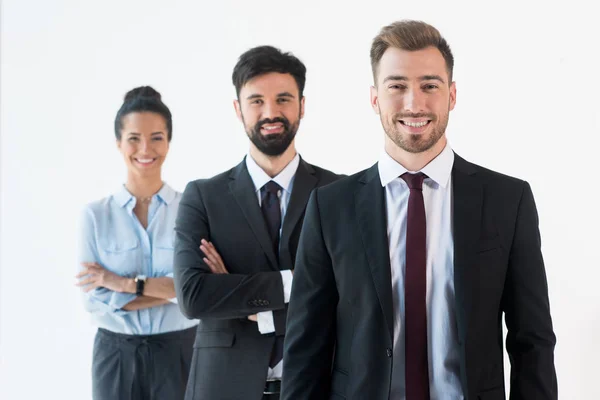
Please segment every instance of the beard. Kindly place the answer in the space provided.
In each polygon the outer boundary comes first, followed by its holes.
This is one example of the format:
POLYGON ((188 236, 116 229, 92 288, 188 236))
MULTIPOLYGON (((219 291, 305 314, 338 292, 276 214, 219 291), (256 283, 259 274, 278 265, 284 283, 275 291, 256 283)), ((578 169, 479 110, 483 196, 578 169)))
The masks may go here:
POLYGON ((449 112, 439 118, 434 114, 420 113, 399 113, 393 114, 391 118, 387 121, 380 111, 380 117, 384 130, 389 138, 399 147, 409 153, 422 153, 432 148, 440 139, 444 135, 448 122, 449 112), (428 134, 410 134, 401 130, 397 121, 404 118, 426 118, 430 120, 431 130, 428 134))
POLYGON ((259 151, 268 156, 278 156, 284 153, 288 148, 294 139, 298 129, 300 120, 298 119, 295 123, 291 124, 287 118, 283 117, 277 117, 272 119, 264 119, 259 121, 252 127, 246 126, 246 132, 250 140, 256 147, 259 151), (275 123, 281 123, 283 126, 283 132, 278 134, 274 134, 262 135, 261 130, 262 126, 266 124, 272 124, 275 123))

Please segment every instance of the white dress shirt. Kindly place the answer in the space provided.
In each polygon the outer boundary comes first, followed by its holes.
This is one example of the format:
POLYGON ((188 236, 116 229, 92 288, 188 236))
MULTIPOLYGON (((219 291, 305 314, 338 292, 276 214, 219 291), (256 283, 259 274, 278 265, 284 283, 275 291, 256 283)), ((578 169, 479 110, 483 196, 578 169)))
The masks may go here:
MULTIPOLYGON (((262 199, 260 189, 267 183, 272 180, 282 188, 280 197, 281 217, 283 223, 292 191, 294 178, 300 162, 300 158, 298 153, 278 175, 272 178, 254 161, 249 153, 246 157, 246 165, 250 176, 253 182, 260 207, 262 199)), ((273 312, 271 311, 257 313, 258 330, 263 334, 275 332, 273 312)), ((284 302, 289 303, 292 285, 293 275, 290 270, 284 270, 280 272, 282 276, 284 297, 284 302)), ((282 374, 282 359, 273 369, 269 368, 268 375, 269 379, 281 378, 282 374)))
POLYGON ((453 258, 454 248, 452 229, 452 184, 451 173, 455 155, 448 144, 443 151, 420 171, 408 171, 384 151, 380 158, 378 166, 381 182, 386 192, 387 226, 391 271, 394 317, 394 345, 393 370, 390 399, 405 400, 405 337, 404 324, 405 308, 404 287, 406 256, 407 207, 410 192, 407 183, 399 176, 406 172, 422 172, 427 176, 423 185, 423 194, 426 217, 427 278, 426 295, 429 375, 431 399, 464 399, 460 379, 459 350, 455 313, 454 270, 453 258))

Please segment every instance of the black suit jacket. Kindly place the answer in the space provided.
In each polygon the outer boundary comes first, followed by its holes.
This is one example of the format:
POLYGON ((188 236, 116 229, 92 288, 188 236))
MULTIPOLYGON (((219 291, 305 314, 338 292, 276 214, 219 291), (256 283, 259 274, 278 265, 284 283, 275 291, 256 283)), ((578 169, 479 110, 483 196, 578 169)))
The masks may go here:
POLYGON ((179 208, 175 231, 174 281, 179 306, 186 317, 201 319, 198 327, 186 399, 261 399, 266 379, 269 359, 276 335, 261 335, 256 323, 248 320, 247 316, 272 309, 277 336, 285 333, 286 311, 280 270, 293 269, 305 208, 313 188, 333 182, 338 177, 331 172, 309 164, 301 160, 295 176, 291 195, 282 225, 279 259, 275 255, 266 225, 260 209, 254 185, 247 170, 245 160, 234 168, 210 179, 190 182, 185 189, 179 208), (213 274, 203 260, 204 255, 199 248, 202 238, 212 242, 221 256, 229 274, 213 274))
MULTIPOLYGON (((367 170, 341 180, 323 189, 315 190, 310 199, 299 246, 289 311, 285 345, 282 398, 286 400, 313 399, 360 399, 381 400, 389 398, 392 369, 393 312, 385 195, 376 165, 367 170)), ((460 375, 464 395, 468 399, 505 399, 503 364, 502 317, 504 312, 508 332, 506 346, 511 362, 511 400, 557 399, 557 385, 553 357, 555 341, 550 314, 545 271, 541 252, 537 212, 530 187, 526 182, 490 171, 456 156, 452 172, 455 301, 460 357, 460 375)))

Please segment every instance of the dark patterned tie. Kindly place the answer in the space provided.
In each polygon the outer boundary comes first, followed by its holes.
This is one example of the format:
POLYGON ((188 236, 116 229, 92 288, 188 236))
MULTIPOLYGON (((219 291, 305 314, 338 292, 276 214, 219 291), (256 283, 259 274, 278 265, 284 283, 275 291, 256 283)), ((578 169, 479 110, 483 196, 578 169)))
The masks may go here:
MULTIPOLYGON (((272 241, 275 254, 278 258, 279 250, 279 235, 281 224, 281 216, 280 197, 282 188, 274 181, 270 181, 261 188, 261 209, 272 241)), ((276 336, 274 346, 270 358, 269 364, 270 368, 274 368, 281 360, 283 356, 283 350, 284 336, 276 336)))
POLYGON ((405 374, 406 400, 430 400, 429 389, 427 335, 426 280, 426 218, 422 188, 423 182, 426 177, 423 173, 412 174, 406 173, 400 177, 408 184, 410 191, 407 214, 406 253, 405 290, 405 374))

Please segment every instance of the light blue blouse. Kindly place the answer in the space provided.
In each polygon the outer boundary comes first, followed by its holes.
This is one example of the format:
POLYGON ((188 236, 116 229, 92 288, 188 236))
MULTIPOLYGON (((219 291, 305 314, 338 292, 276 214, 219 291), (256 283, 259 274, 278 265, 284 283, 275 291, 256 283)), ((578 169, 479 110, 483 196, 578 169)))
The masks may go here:
MULTIPOLYGON (((144 275, 148 277, 173 277, 174 226, 181 195, 165 183, 160 191, 152 197, 149 207, 147 230, 143 227, 133 212, 137 200, 123 186, 112 196, 90 203, 85 207, 81 221, 81 242, 79 248, 79 262, 97 262, 105 268, 119 275, 133 278, 138 275, 144 275)), ((197 325, 198 320, 188 320, 181 313, 174 297, 169 304, 129 312, 121 308, 136 298, 135 294, 115 292, 104 288, 97 288, 83 295, 86 310, 90 312, 95 323, 100 327, 118 333, 147 335, 182 330, 197 325)), ((78 264, 78 271, 83 270, 82 266, 78 264)))

